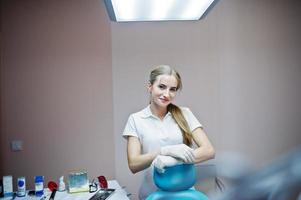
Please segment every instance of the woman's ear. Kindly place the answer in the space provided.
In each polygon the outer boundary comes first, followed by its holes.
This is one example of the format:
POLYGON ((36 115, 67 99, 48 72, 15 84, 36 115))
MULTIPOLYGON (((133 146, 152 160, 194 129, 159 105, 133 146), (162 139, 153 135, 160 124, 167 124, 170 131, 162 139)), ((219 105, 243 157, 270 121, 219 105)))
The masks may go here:
POLYGON ((151 92, 152 88, 152 84, 150 83, 148 83, 147 86, 147 91, 150 92, 151 92))

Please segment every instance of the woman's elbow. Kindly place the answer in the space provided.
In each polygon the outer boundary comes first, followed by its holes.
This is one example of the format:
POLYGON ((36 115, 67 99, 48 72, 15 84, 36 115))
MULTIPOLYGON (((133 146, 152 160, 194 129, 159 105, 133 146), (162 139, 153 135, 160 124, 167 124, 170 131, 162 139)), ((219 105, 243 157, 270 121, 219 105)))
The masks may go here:
POLYGON ((210 147, 208 151, 208 155, 209 159, 214 159, 215 157, 215 149, 212 147, 210 147))
POLYGON ((132 173, 134 174, 140 171, 138 169, 134 164, 128 163, 129 168, 132 173))
POLYGON ((134 174, 135 174, 139 171, 133 167, 129 167, 130 171, 134 174))

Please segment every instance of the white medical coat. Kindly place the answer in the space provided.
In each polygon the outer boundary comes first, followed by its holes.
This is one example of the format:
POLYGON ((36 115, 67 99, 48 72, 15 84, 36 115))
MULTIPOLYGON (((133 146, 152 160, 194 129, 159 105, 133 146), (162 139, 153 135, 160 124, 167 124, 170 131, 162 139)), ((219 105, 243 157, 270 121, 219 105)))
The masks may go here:
MULTIPOLYGON (((131 114, 129 117, 123 133, 123 137, 126 138, 129 136, 133 136, 138 138, 141 144, 142 150, 142 154, 158 150, 161 147, 169 145, 182 144, 183 142, 183 138, 182 133, 179 127, 173 118, 170 112, 166 114, 163 120, 159 119, 157 116, 153 115, 150 109, 149 105, 141 111, 131 114)), ((152 166, 144 170, 144 178, 140 187, 139 194, 139 199, 143 200, 150 194, 158 189, 153 182, 153 168, 152 166)), ((202 126, 190 110, 189 108, 181 107, 181 110, 187 122, 191 132, 197 128, 202 126)))

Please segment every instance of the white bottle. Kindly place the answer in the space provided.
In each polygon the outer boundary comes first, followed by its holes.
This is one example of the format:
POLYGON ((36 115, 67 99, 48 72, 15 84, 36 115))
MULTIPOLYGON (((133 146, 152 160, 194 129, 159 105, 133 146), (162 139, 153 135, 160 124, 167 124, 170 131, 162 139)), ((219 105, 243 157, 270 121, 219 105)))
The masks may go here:
POLYGON ((64 180, 64 176, 61 176, 59 179, 59 186, 58 191, 65 191, 66 187, 65 186, 64 180))
POLYGON ((17 182, 18 189, 17 194, 18 197, 22 197, 26 196, 26 184, 25 177, 18 177, 17 182))
POLYGON ((3 176, 3 191, 4 197, 12 197, 13 195, 13 177, 10 175, 6 176, 3 176))

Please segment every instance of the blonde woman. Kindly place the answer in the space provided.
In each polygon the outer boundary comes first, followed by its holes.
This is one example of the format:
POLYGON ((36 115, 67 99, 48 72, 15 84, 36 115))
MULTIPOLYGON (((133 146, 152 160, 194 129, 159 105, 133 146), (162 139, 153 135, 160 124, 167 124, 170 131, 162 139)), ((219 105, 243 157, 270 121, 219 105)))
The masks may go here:
POLYGON ((152 167, 154 166, 163 172, 165 166, 172 166, 181 163, 197 163, 214 158, 215 154, 214 149, 200 123, 188 108, 178 107, 172 103, 177 93, 182 87, 182 82, 179 73, 174 69, 167 65, 160 65, 151 71, 149 79, 148 90, 150 94, 150 102, 148 106, 141 111, 131 114, 129 117, 122 136, 127 139, 127 151, 128 163, 130 170, 134 173, 144 170, 145 175, 139 191, 139 199, 142 200, 157 189, 153 182, 152 175, 152 167), (197 148, 192 148, 193 142, 197 148))

